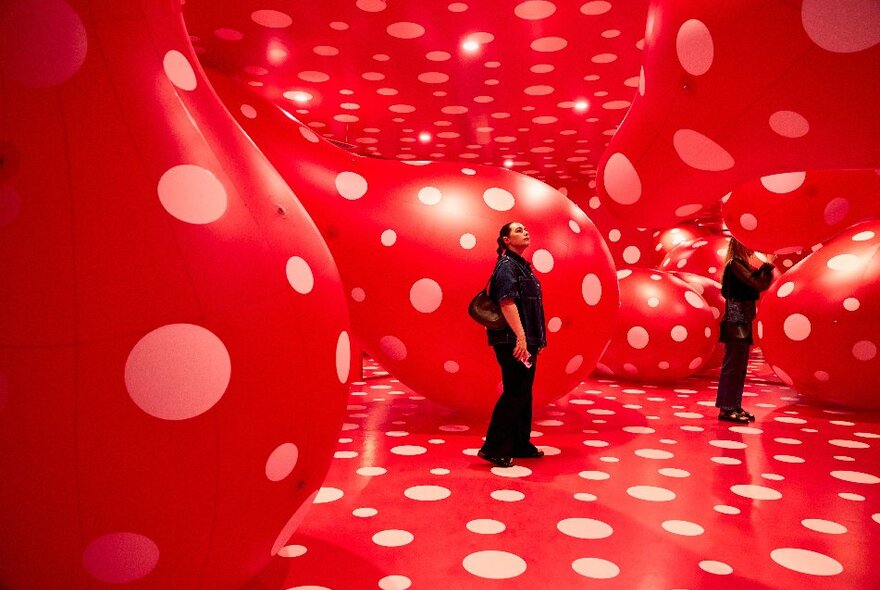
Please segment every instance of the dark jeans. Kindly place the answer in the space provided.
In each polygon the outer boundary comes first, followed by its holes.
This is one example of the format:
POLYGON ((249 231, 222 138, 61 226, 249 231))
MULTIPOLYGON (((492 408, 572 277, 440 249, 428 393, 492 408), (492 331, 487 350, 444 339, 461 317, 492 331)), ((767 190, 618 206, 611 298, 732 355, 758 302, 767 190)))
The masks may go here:
POLYGON ((537 450, 530 440, 532 413, 532 388, 536 372, 537 358, 537 347, 529 347, 532 365, 529 369, 512 355, 514 345, 501 344, 493 347, 502 373, 503 391, 494 409, 482 450, 491 456, 502 457, 531 454, 537 450))
POLYGON ((743 391, 745 380, 750 349, 750 345, 746 342, 727 342, 725 346, 725 353, 723 359, 715 406, 724 409, 733 409, 741 407, 743 391))

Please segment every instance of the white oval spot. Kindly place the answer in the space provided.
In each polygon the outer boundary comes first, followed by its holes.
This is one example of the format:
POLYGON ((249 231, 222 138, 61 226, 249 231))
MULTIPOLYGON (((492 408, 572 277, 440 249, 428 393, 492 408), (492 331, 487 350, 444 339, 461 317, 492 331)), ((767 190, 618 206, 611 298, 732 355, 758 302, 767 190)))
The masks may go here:
POLYGON ((640 178, 631 161, 623 154, 618 152, 613 154, 606 163, 603 173, 603 181, 605 189, 611 199, 620 204, 625 205, 633 204, 640 199, 642 190, 640 178))
POLYGON ((194 224, 206 224, 218 220, 227 210, 227 193, 222 183, 209 171, 199 166, 185 164, 176 166, 166 171, 159 180, 157 191, 161 204, 169 214, 182 221, 194 224))
POLYGON ((436 205, 442 200, 442 194, 440 190, 434 187, 425 187, 419 190, 418 195, 419 201, 426 205, 436 205))
POLYGON ((515 554, 503 551, 493 550, 486 550, 472 553, 466 556, 461 563, 464 569, 473 575, 488 579, 508 579, 516 577, 524 573, 527 567, 525 560, 515 554))
POLYGON ((532 257, 532 264, 536 270, 542 273, 548 273, 553 269, 554 261, 552 254, 548 251, 544 249, 540 249, 535 251, 532 257))
POLYGON ((366 179, 357 173, 348 171, 338 174, 335 180, 335 186, 338 193, 344 198, 348 200, 356 200, 364 196, 367 191, 368 187, 366 179))
POLYGON ((504 212, 512 209, 515 204, 514 196, 509 192, 500 188, 493 187, 486 190, 483 194, 483 200, 491 209, 504 212))
POLYGON ((836 560, 826 555, 813 551, 797 548, 781 548, 771 551, 770 556, 778 564, 788 569, 801 573, 818 576, 832 576, 843 572, 843 566, 836 560))
POLYGON ((289 259, 286 265, 286 274, 288 282, 295 291, 301 294, 307 294, 311 292, 314 286, 314 277, 311 269, 307 262, 301 257, 295 256, 289 259))
POLYGON ((627 342, 632 348, 639 349, 643 349, 649 344, 649 335, 646 329, 640 326, 631 327, 627 332, 627 342))
POLYGON ((442 302, 443 294, 440 285, 432 279, 428 278, 423 278, 416 281, 411 287, 409 296, 412 306, 418 311, 422 313, 431 313, 437 310, 442 302))
POLYGON ((169 50, 163 58, 163 68, 170 81, 177 87, 183 90, 189 91, 194 90, 197 86, 197 78, 191 64, 185 56, 180 52, 176 50, 169 50))
POLYGON ((811 331, 811 324, 808 318, 802 314, 795 313, 788 316, 784 321, 783 327, 785 335, 790 339, 796 341, 803 341, 808 337, 811 331))

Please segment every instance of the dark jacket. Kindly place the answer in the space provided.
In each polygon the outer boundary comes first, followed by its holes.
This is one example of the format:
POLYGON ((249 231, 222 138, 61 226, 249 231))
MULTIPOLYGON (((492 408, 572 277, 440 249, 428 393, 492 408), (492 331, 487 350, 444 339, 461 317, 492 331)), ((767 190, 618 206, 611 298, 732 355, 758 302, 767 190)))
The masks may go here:
MULTIPOLYGON (((545 324, 541 285, 534 273, 530 263, 515 253, 509 251, 498 258, 490 282, 489 298, 496 303, 510 299, 514 300, 524 329, 528 346, 542 348, 546 346, 545 324)), ((516 337, 511 327, 507 326, 502 330, 487 330, 488 342, 491 345, 516 343, 516 337)))
POLYGON ((726 265, 722 279, 722 294, 726 300, 725 313, 721 321, 721 327, 719 341, 727 343, 734 342, 753 343, 752 330, 752 325, 756 312, 756 303, 761 292, 767 289, 773 280, 773 265, 765 263, 757 269, 753 269, 744 261, 734 258, 726 265))

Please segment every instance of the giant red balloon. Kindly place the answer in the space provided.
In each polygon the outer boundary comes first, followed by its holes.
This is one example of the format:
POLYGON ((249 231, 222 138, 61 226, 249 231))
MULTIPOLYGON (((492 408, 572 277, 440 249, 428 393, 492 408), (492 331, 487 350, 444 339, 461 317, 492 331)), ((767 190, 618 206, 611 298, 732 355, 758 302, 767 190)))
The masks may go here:
POLYGON ((768 362, 780 378, 802 394, 819 401, 856 408, 880 409, 880 357, 877 353, 880 338, 880 221, 875 220, 853 226, 830 241, 782 276, 760 300, 757 327, 758 341, 768 362))
POLYGON ((0 474, 0 586, 12 590, 52 588, 240 588, 285 544, 326 474, 345 406, 349 360, 347 314, 339 276, 326 244, 288 187, 232 122, 200 72, 181 21, 180 2, 23 1, 1 7, 3 133, 0 158, 0 277, 0 474))
POLYGON ((707 302, 688 284, 668 273, 644 268, 619 270, 621 307, 614 334, 598 365, 600 371, 627 379, 645 382, 673 382, 685 378, 703 366, 710 357, 718 337, 717 323, 707 302))
POLYGON ((659 269, 672 272, 676 271, 694 273, 720 282, 724 272, 724 262, 728 248, 730 238, 720 234, 715 234, 676 246, 665 256, 659 265, 659 269))
POLYGON ((722 208, 725 223, 734 237, 754 250, 789 254, 805 250, 832 237, 855 223, 880 216, 880 172, 873 170, 838 170, 798 172, 768 176, 747 183, 735 189, 722 208))
POLYGON ((693 216, 744 182, 765 175, 811 169, 874 168, 880 165, 876 130, 880 127, 880 85, 864 82, 875 78, 880 55, 880 10, 876 2, 851 2, 755 0, 721 3, 692 0, 655 2, 649 10, 645 40, 645 60, 634 102, 599 163, 599 196, 619 219, 660 228, 693 216))
POLYGON ((577 206, 544 183, 503 169, 447 163, 398 162, 357 157, 323 141, 278 108, 220 75, 215 78, 215 88, 250 136, 282 174, 312 215, 332 250, 350 297, 353 332, 360 345, 400 380, 422 394, 451 407, 488 414, 497 399, 500 374, 483 329, 469 319, 465 309, 475 293, 485 287, 495 263, 496 238, 502 225, 510 221, 524 222, 533 237, 527 254, 542 282, 550 346, 542 353, 534 394, 536 404, 544 404, 569 392, 592 370, 611 333, 618 306, 617 282, 609 252, 591 221, 577 206))

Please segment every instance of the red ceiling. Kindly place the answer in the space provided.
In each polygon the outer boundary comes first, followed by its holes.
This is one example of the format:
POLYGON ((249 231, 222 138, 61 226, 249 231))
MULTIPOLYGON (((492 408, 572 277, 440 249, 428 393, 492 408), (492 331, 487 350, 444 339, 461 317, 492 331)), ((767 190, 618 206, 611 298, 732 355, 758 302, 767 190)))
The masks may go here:
POLYGON ((555 186, 585 183, 594 176, 600 156, 631 104, 638 82, 648 2, 644 0, 606 1, 485 0, 424 2, 369 0, 243 0, 239 2, 187 0, 184 10, 187 26, 203 63, 246 82, 328 138, 352 144, 356 152, 394 159, 461 160, 500 166, 509 158, 516 169, 555 186), (301 104, 283 96, 292 91, 307 92, 311 99, 301 104), (470 55, 461 46, 468 38, 480 41, 479 49, 470 55), (575 111, 575 102, 588 101, 586 112, 575 111), (423 131, 432 134, 428 143, 418 141, 423 131))

